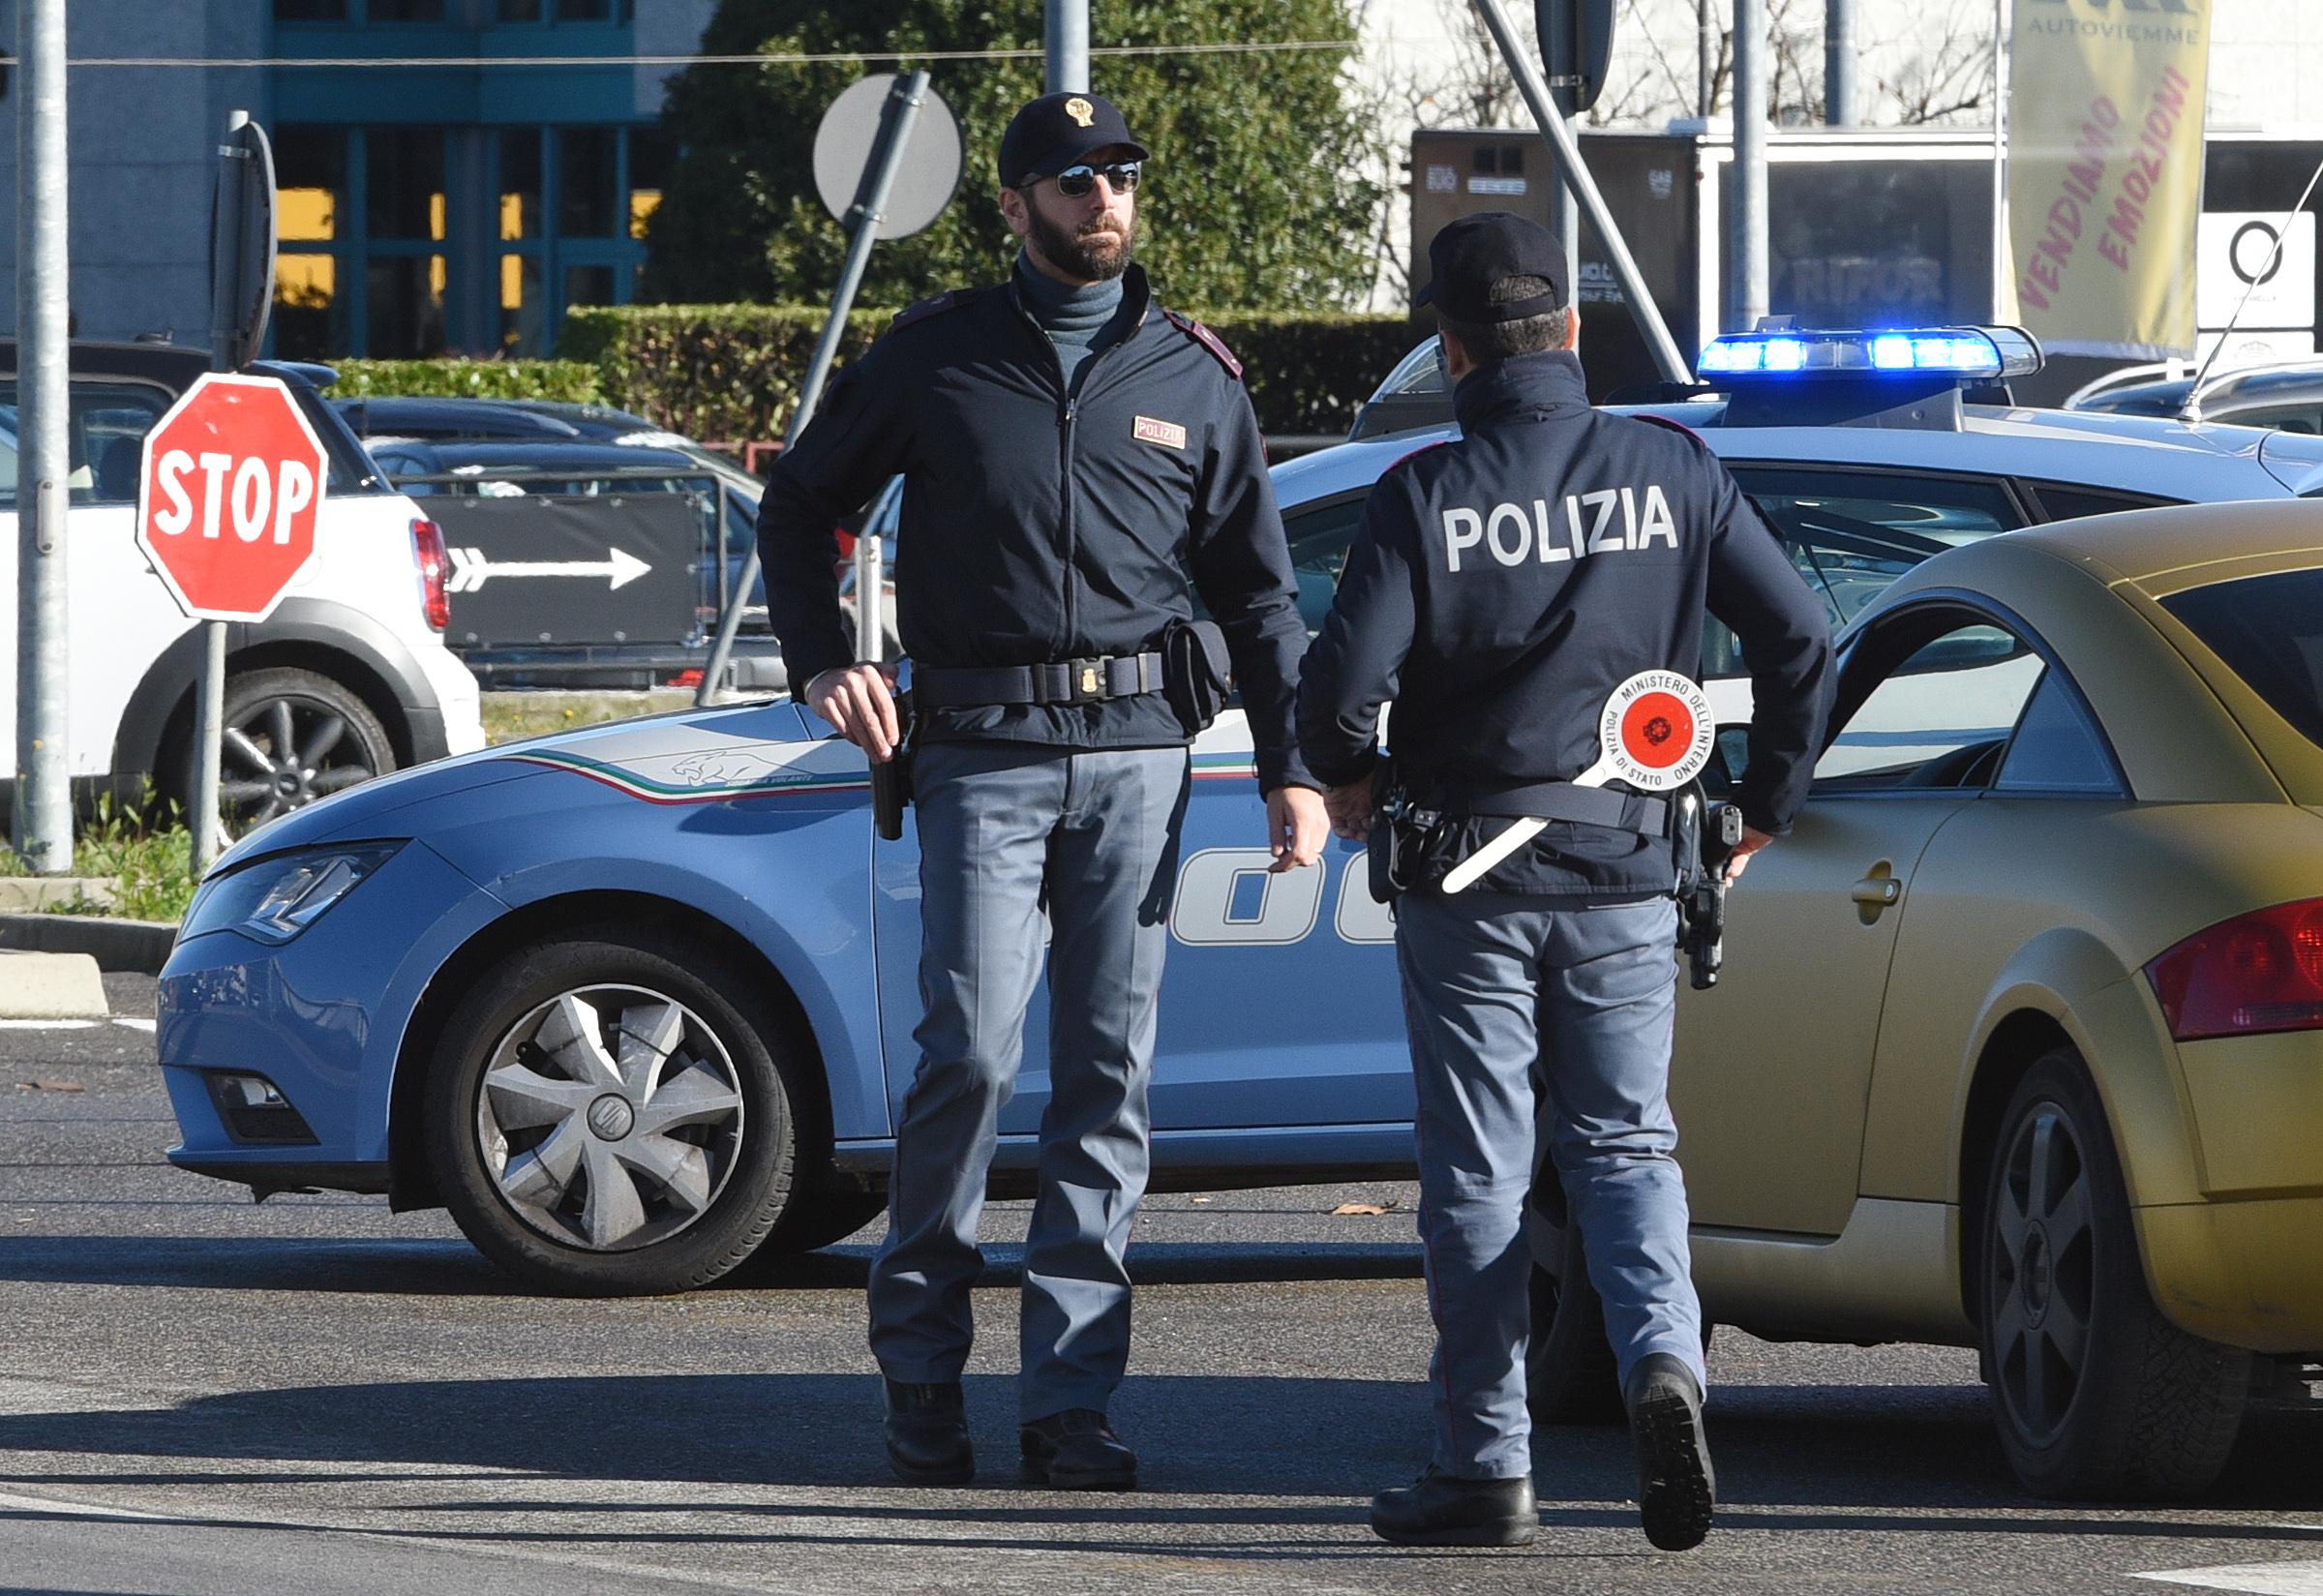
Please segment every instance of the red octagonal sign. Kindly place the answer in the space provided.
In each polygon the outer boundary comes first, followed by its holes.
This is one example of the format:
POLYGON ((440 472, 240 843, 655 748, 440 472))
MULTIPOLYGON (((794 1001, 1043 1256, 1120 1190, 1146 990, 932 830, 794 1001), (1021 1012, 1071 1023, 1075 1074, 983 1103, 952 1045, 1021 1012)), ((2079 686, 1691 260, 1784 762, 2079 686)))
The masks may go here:
POLYGON ((183 608, 196 618, 259 620, 268 616, 314 554, 317 512, 327 476, 324 449, 287 386, 275 378, 205 373, 143 439, 136 539, 183 608))

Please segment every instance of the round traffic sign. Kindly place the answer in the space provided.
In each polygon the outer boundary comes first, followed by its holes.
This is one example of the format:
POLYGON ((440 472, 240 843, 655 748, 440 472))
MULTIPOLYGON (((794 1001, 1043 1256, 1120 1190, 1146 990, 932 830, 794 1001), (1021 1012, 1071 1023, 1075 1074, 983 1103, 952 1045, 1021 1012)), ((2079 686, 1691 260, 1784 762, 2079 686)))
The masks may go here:
POLYGON ((1681 674, 1665 671, 1646 671, 1628 678, 1610 696, 1600 720, 1601 757, 1589 770, 1575 778, 1576 785, 1596 786, 1617 778, 1644 792, 1668 792, 1686 785, 1706 767, 1715 739, 1715 723, 1703 688, 1681 674))
MULTIPOLYGON (((909 236, 931 225, 949 204, 959 184, 965 166, 965 145, 960 124, 936 89, 929 87, 916 115, 890 187, 877 235, 881 240, 909 236)), ((813 147, 812 166, 818 195, 834 218, 844 222, 853 205, 874 146, 887 100, 898 80, 895 74, 877 74, 861 79, 836 98, 821 121, 813 147)))
POLYGON ((136 540, 183 609, 196 618, 259 620, 269 615, 314 555, 317 510, 327 482, 327 461, 321 444, 286 385, 278 379, 211 373, 198 378, 144 437, 141 454, 136 540))

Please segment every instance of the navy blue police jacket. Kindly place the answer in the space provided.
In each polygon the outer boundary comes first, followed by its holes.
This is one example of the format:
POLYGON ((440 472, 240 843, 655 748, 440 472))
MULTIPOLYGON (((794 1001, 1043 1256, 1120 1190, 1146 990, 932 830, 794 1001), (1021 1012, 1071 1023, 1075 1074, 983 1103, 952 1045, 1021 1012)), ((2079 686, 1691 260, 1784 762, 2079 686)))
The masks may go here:
MULTIPOLYGON (((1598 761, 1600 716, 1614 689, 1638 672, 1660 669, 1699 678, 1705 606, 1739 637, 1755 693, 1748 763, 1737 798, 1748 825, 1774 835, 1786 831, 1804 798, 1828 709, 1832 654, 1824 608, 1728 472, 1694 434, 1671 424, 1610 414, 1589 406, 1578 357, 1554 350, 1493 363, 1465 376, 1453 394, 1461 438, 1418 451, 1388 469, 1370 494, 1329 617, 1303 663, 1297 725, 1310 769, 1335 787, 1373 774, 1382 705, 1395 703, 1387 742, 1406 782, 1419 798, 1514 783, 1572 780, 1598 761)), ((1485 876, 1476 888, 1617 902, 1670 892, 1676 875, 1672 842, 1607 828, 1556 821, 1485 876)), ((1509 822, 1467 817, 1444 853, 1457 858, 1509 822)))
MULTIPOLYGON (((1313 784, 1298 755, 1292 721, 1297 661, 1308 640, 1259 432, 1234 358, 1207 330, 1157 307, 1140 267, 1125 274, 1122 309, 1067 391, 1055 348, 1010 283, 947 294, 909 309, 833 382, 820 410, 774 468, 756 522, 770 616, 796 693, 820 672, 856 659, 837 606, 835 525, 899 471, 905 478, 894 562, 900 642, 917 667, 1014 667, 1156 650, 1167 626, 1192 617, 1196 590, 1222 629, 1251 729, 1261 789, 1313 784)), ((1075 748, 1183 746, 1190 737, 1162 693, 1080 705, 952 706, 921 714, 918 736, 927 740, 1006 740, 1075 748)))

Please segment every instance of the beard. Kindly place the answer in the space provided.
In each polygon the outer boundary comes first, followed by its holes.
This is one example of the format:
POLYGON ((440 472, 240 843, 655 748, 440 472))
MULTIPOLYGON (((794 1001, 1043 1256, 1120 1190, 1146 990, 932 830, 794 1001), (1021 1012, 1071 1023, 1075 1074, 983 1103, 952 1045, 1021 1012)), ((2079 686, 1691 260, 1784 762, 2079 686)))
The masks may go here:
POLYGON ((1061 271, 1085 281, 1101 282, 1119 278, 1131 262, 1135 242, 1134 215, 1124 230, 1117 231, 1101 214, 1079 231, 1051 222, 1036 208, 1027 205, 1028 239, 1041 256, 1061 271))

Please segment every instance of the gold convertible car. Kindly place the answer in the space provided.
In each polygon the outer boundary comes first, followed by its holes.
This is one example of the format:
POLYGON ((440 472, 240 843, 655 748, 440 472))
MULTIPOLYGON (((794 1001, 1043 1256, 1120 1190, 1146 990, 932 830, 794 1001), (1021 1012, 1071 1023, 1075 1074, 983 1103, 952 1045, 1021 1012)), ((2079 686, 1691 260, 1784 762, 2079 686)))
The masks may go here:
MULTIPOLYGON (((2201 1490, 2219 1473, 2251 1402, 2304 1399, 2323 1361, 2323 504, 2296 502, 2160 509, 2015 531, 1945 553, 1895 581, 1847 632, 1832 736, 1795 834, 1763 854, 1732 895, 1723 982, 1682 995, 1674 1093, 1695 1224, 1695 1270, 1708 1318, 1770 1339, 1976 1345, 2008 1459, 2028 1488, 2050 1496, 2176 1495, 2201 1490)), ((1536 1217, 1535 1412, 1546 1421, 1602 1415, 1613 1399, 1609 1362, 1576 1238, 1546 1211, 1536 1217)))

